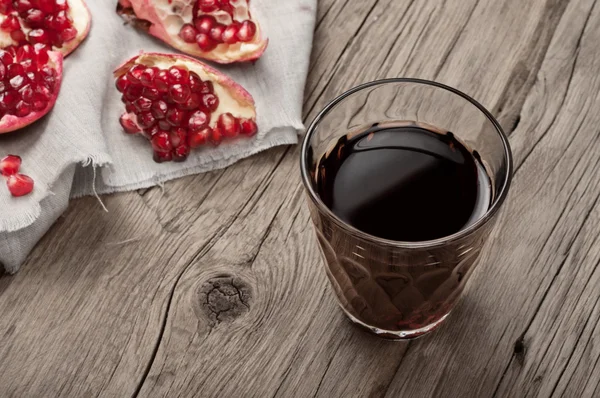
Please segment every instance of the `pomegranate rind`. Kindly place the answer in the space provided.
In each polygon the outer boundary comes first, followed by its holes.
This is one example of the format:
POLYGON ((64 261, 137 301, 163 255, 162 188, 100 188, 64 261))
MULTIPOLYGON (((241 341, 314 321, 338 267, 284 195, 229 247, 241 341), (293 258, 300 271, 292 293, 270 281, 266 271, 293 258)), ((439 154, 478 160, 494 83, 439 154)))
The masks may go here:
POLYGON ((85 40, 89 33, 91 28, 91 14, 87 5, 84 0, 68 0, 70 10, 70 14, 73 21, 73 25, 77 30, 77 36, 72 40, 68 42, 61 48, 54 50, 61 52, 65 57, 71 53, 85 40))
POLYGON ((52 96, 48 102, 48 105, 41 111, 34 111, 24 117, 18 117, 14 115, 6 115, 0 119, 0 134, 12 132, 23 128, 35 122, 47 114, 53 107, 56 102, 59 93, 62 80, 63 68, 63 54, 55 51, 48 52, 49 58, 49 63, 56 71, 56 81, 52 96))
POLYGON ((197 59, 184 55, 156 53, 147 52, 149 53, 142 53, 130 59, 115 69, 114 74, 115 78, 122 76, 135 64, 140 64, 148 66, 156 65, 164 69, 177 65, 185 66, 188 70, 196 72, 204 80, 211 80, 215 86, 216 91, 220 85, 226 94, 236 101, 234 105, 224 102, 223 93, 218 93, 221 100, 218 108, 213 114, 211 125, 215 125, 219 114, 227 112, 231 112, 237 117, 243 116, 244 118, 256 120, 256 112, 254 98, 242 86, 216 69, 197 60, 197 59), (243 115, 240 115, 240 111, 243 111, 243 115))
POLYGON ((145 22, 137 25, 146 29, 148 33, 154 36, 178 50, 195 57, 212 61, 217 63, 224 64, 255 61, 262 56, 268 45, 268 39, 262 37, 262 30, 260 24, 252 17, 249 19, 256 24, 256 33, 253 41, 232 45, 222 44, 218 45, 215 49, 207 52, 203 51, 194 43, 187 43, 180 38, 177 34, 167 32, 162 20, 159 16, 156 8, 152 0, 119 0, 119 5, 116 11, 120 14, 127 20, 131 20, 131 13, 136 18, 145 22))

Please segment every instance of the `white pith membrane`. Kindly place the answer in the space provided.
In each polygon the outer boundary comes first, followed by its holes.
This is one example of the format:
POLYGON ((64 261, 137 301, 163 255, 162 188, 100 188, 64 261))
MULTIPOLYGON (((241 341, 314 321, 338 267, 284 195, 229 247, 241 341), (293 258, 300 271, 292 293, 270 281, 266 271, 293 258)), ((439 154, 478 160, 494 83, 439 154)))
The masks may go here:
MULTIPOLYGON (((204 81, 209 81, 213 83, 214 93, 219 99, 219 106, 210 114, 210 120, 207 126, 214 130, 218 123, 219 116, 226 113, 230 113, 236 118, 240 120, 246 119, 256 121, 256 112, 253 99, 244 89, 232 80, 216 70, 209 67, 191 58, 184 56, 168 55, 153 53, 146 53, 138 56, 119 67, 114 74, 116 78, 123 76, 135 65, 142 65, 146 67, 155 67, 163 70, 167 70, 174 66, 180 67, 190 72, 194 72, 204 81)), ((142 134, 143 129, 137 121, 137 115, 133 112, 124 112, 128 119, 134 122, 142 134)), ((190 114, 196 110, 201 110, 208 112, 200 107, 196 109, 188 110, 190 114)), ((183 129, 188 129, 184 125, 183 129)), ((175 130, 176 126, 171 128, 175 130)))
MULTIPOLYGON (((89 32, 91 21, 91 16, 88 9, 83 0, 67 0, 69 7, 67 14, 73 26, 77 31, 77 36, 73 39, 67 42, 65 42, 61 48, 53 47, 53 50, 58 51, 65 55, 67 55, 73 51, 85 38, 89 32)), ((12 45, 17 46, 20 44, 11 38, 10 32, 0 29, 0 48, 5 48, 12 45)), ((27 26, 23 19, 19 17, 19 21, 21 26, 21 30, 27 35, 33 29, 27 26)), ((5 21, 9 15, 0 14, 0 24, 5 21)))
POLYGON ((231 0, 230 4, 234 7, 233 17, 225 11, 219 10, 208 12, 199 11, 199 15, 209 15, 214 17, 219 24, 229 25, 234 21, 241 22, 250 19, 256 26, 256 32, 251 42, 239 42, 232 44, 220 43, 212 51, 202 51, 196 43, 187 43, 178 35, 185 24, 194 24, 193 8, 197 0, 122 0, 121 5, 128 7, 132 7, 137 17, 148 20, 154 24, 149 30, 150 33, 166 41, 175 47, 188 54, 224 63, 255 59, 261 55, 267 44, 267 40, 262 38, 260 25, 250 14, 247 0, 231 0), (146 7, 154 8, 154 13, 158 21, 154 21, 146 7), (165 32, 168 37, 163 37, 165 32), (158 22, 161 26, 155 26, 158 22))

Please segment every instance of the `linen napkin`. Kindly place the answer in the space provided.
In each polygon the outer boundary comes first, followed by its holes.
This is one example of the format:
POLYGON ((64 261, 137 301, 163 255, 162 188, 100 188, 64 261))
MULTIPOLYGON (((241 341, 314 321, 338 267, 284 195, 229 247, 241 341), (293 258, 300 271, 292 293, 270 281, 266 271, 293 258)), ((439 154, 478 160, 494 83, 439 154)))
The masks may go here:
POLYGON ((270 42, 265 54, 255 63, 216 67, 246 88, 253 96, 256 102, 259 133, 251 140, 240 140, 217 147, 193 151, 186 162, 157 164, 152 159, 149 143, 140 137, 124 135, 118 121, 123 107, 112 76, 113 68, 141 51, 178 52, 163 43, 128 25, 116 14, 116 0, 86 0, 92 15, 92 29, 86 41, 65 60, 63 82, 57 103, 49 115, 26 129, 0 136, 0 158, 8 154, 20 155, 23 160, 21 172, 35 179, 35 190, 28 196, 14 199, 0 180, 0 261, 9 273, 15 273, 33 247, 67 207, 69 198, 144 188, 175 178, 225 167, 243 158, 274 146, 297 143, 298 133, 303 129, 302 118, 303 91, 307 74, 316 12, 316 0, 251 0, 251 11, 260 22, 270 42))

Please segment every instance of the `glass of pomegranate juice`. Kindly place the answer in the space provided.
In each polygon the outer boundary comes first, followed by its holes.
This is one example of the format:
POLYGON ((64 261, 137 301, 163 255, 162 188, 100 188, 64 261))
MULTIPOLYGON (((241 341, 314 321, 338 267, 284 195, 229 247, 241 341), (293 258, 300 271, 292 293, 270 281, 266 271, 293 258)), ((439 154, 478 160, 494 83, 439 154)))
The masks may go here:
POLYGON ((474 269, 474 265, 489 234, 499 209, 507 196, 513 169, 509 143, 499 124, 486 109, 470 97, 452 88, 434 82, 414 79, 387 79, 361 85, 333 100, 313 121, 304 139, 301 152, 301 169, 311 215, 324 259, 325 268, 342 309, 353 322, 383 337, 395 339, 414 338, 433 330, 444 321, 454 306, 474 269))

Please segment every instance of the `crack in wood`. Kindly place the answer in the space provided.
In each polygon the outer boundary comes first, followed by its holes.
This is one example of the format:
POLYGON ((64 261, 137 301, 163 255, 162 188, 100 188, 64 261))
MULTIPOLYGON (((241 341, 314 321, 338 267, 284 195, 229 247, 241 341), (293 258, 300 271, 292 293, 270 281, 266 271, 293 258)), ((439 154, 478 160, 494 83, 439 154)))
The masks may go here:
MULTIPOLYGON (((550 396, 554 396, 554 394, 567 368, 569 363, 573 357, 574 354, 577 348, 577 346, 591 318, 592 317, 588 317, 583 326, 578 336, 573 345, 573 348, 568 358, 564 362, 564 366, 556 380, 551 393, 550 396)), ((595 308, 600 300, 600 295, 596 300, 592 308, 592 310, 595 308)), ((588 344, 591 339, 591 332, 588 340, 588 344)), ((563 341, 563 345, 561 348, 565 346, 563 341)), ((595 323, 598 324, 598 321, 595 323)), ((587 347, 587 342, 586 345, 587 347)))
POLYGON ((593 6, 591 11, 590 11, 582 28, 580 36, 578 38, 575 51, 574 59, 567 83, 560 104, 555 113, 548 127, 540 137, 536 141, 518 165, 517 164, 513 175, 516 176, 522 166, 530 156, 541 141, 551 129, 556 121, 558 116, 561 112, 573 80, 579 56, 582 39, 587 28, 593 10, 593 6))
POLYGON ((459 31, 458 31, 448 49, 444 54, 442 58, 440 63, 436 69, 433 75, 433 80, 437 80, 441 71, 443 67, 446 63, 450 54, 451 54, 463 33, 465 29, 472 17, 475 10, 479 4, 479 0, 474 3, 474 5, 470 11, 468 16, 465 22, 459 31))
POLYGON ((403 362, 406 357, 409 350, 413 343, 412 341, 408 341, 406 344, 406 348, 402 354, 402 356, 390 378, 389 382, 387 383, 386 387, 384 387, 382 396, 384 397, 388 395, 387 394, 394 380, 396 375, 399 371, 403 362))
MULTIPOLYGON (((381 0, 376 0, 372 6, 367 13, 365 17, 356 30, 346 43, 345 47, 337 58, 335 62, 335 66, 333 70, 329 79, 315 99, 313 103, 310 107, 306 115, 310 115, 319 101, 322 97, 325 91, 329 86, 333 80, 333 76, 334 77, 341 64, 340 60, 345 56, 348 49, 354 42, 355 39, 362 29, 366 22, 370 17, 372 12, 379 2, 381 0)), ((313 95, 314 89, 309 96, 309 97, 313 95)), ((315 90, 317 86, 319 85, 315 85, 315 90)))
POLYGON ((318 394, 324 380, 333 361, 334 360, 337 353, 342 344, 342 340, 340 340, 327 364, 316 390, 313 396, 313 398, 315 398, 318 394))
POLYGON ((513 70, 507 84, 499 98, 497 104, 492 112, 503 126, 510 122, 513 128, 506 130, 506 134, 510 136, 518 124, 516 118, 520 119, 523 107, 528 96, 535 84, 540 69, 545 59, 559 22, 564 14, 568 5, 568 1, 554 1, 547 2, 542 17, 540 18, 536 27, 534 35, 530 44, 524 51, 528 56, 522 61, 518 63, 513 70), (515 117, 515 121, 510 121, 515 117))
MULTIPOLYGON (((398 25, 401 25, 402 27, 392 42, 393 43, 390 47, 380 66, 375 74, 377 76, 381 76, 381 71, 386 65, 390 56, 396 47, 395 48, 395 44, 398 43, 400 37, 405 31, 406 24, 404 22, 408 15, 415 1, 411 0, 402 15, 400 21, 399 19, 398 25)), ((423 28, 420 33, 418 38, 413 45, 411 52, 411 55, 415 47, 423 32, 426 28, 430 19, 432 14, 428 14, 427 23, 425 23, 423 28)), ((392 66, 393 65, 387 65, 389 66, 385 74, 387 74, 392 66)), ((406 58, 410 60, 410 56, 406 58)))

